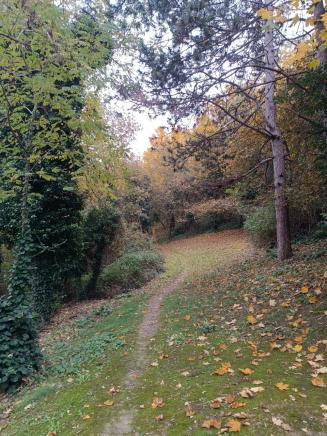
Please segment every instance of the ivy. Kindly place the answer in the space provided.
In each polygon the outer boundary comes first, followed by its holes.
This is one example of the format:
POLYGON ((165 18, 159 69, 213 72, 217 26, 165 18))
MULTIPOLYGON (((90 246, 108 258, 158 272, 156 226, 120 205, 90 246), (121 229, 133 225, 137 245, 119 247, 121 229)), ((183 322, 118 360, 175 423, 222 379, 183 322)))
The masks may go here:
POLYGON ((30 252, 32 247, 30 235, 30 230, 20 237, 16 252, 16 257, 10 275, 8 289, 8 295, 0 297, 0 390, 5 391, 12 390, 21 384, 34 370, 39 368, 41 357, 41 353, 38 345, 37 338, 36 319, 31 309, 30 298, 31 300, 31 288, 32 266, 30 252))

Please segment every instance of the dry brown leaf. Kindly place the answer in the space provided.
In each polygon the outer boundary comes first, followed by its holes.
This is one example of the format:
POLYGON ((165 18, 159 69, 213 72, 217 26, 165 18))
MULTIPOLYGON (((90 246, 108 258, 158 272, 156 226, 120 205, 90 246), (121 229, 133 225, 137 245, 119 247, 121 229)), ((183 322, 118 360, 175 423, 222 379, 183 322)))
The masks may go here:
POLYGON ((323 379, 319 377, 315 377, 311 379, 312 386, 313 385, 317 387, 326 387, 326 385, 323 379))
POLYGON ((309 289, 308 286, 304 286, 302 287, 301 288, 301 293, 305 294, 308 293, 309 289))
POLYGON ((247 319, 248 323, 252 325, 256 324, 257 322, 256 318, 250 313, 249 315, 248 313, 247 319))
POLYGON ((221 376, 227 373, 231 367, 231 366, 230 362, 223 362, 220 368, 217 368, 213 373, 214 375, 218 375, 221 376))
POLYGON ((112 406, 114 403, 114 401, 110 400, 108 400, 103 403, 103 404, 107 406, 112 406))
POLYGON ((289 385, 281 382, 274 385, 276 386, 274 387, 279 388, 277 389, 284 391, 282 390, 287 390, 289 389, 289 385))
POLYGON ((208 429, 212 428, 219 429, 221 428, 221 421, 217 419, 206 419, 202 424, 202 428, 206 428, 208 429))
POLYGON ((234 401, 234 402, 230 404, 230 407, 234 409, 239 408, 246 406, 246 403, 237 401, 234 401))
POLYGON ((157 415, 155 418, 156 421, 162 421, 164 418, 163 414, 159 414, 161 415, 157 415))
POLYGON ((240 432, 241 428, 241 422, 237 420, 231 419, 233 420, 229 420, 227 424, 229 433, 230 432, 240 432))
POLYGON ((90 415, 85 415, 84 417, 83 415, 83 420, 87 420, 92 418, 91 417, 90 415))
POLYGON ((230 395, 226 395, 224 398, 224 401, 229 404, 233 403, 235 400, 235 396, 231 394, 228 394, 230 395))
POLYGON ((210 408, 215 409, 216 409, 220 408, 221 404, 221 401, 219 399, 215 399, 211 401, 210 404, 210 408))
POLYGON ((233 416, 234 418, 241 419, 246 419, 250 418, 250 415, 244 412, 237 412, 239 413, 235 413, 233 416))
POLYGON ((189 321, 191 317, 189 314, 188 314, 184 316, 184 320, 187 321, 189 321))
POLYGON ((163 407, 165 403, 164 403, 162 398, 158 397, 154 397, 152 401, 151 406, 153 409, 163 407))
POLYGON ((311 296, 309 299, 309 303, 312 304, 316 304, 318 300, 317 297, 318 296, 311 296))
POLYGON ((280 418, 276 417, 273 416, 272 419, 273 424, 274 424, 279 427, 286 431, 290 431, 292 430, 290 426, 282 421, 280 418))
POLYGON ((47 433, 47 436, 57 436, 57 433, 52 431, 51 431, 47 433))
POLYGON ((251 382, 256 385, 260 385, 264 383, 263 382, 262 380, 255 380, 251 382))
POLYGON ((254 371, 252 369, 248 368, 243 368, 245 369, 239 368, 239 371, 243 373, 245 375, 249 375, 253 373, 254 371))
POLYGON ((159 355, 159 357, 161 360, 166 359, 169 357, 168 354, 163 353, 165 352, 160 352, 159 355))
POLYGON ((185 413, 187 417, 193 417, 195 414, 195 412, 194 412, 189 404, 186 404, 185 407, 185 413))

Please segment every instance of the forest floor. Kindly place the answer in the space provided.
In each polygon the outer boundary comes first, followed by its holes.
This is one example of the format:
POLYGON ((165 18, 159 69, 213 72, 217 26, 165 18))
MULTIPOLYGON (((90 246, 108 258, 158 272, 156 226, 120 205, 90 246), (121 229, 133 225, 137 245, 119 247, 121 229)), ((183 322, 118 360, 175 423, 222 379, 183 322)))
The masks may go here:
POLYGON ((42 373, 14 397, 4 398, 0 404, 0 433, 8 436, 77 435, 199 435, 241 432, 245 435, 327 435, 327 366, 326 362, 327 340, 326 336, 327 240, 295 245, 295 258, 282 263, 255 251, 241 231, 226 231, 177 240, 161 246, 166 258, 166 271, 143 289, 111 300, 79 306, 62 312, 41 338, 48 361, 42 373))

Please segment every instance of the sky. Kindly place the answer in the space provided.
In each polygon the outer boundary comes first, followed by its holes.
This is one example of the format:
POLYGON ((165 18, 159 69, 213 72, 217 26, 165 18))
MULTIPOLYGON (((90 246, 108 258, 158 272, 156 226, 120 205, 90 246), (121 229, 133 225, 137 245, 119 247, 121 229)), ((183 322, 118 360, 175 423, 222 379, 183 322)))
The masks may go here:
POLYGON ((142 157, 144 151, 148 148, 150 144, 149 139, 155 132, 156 128, 163 126, 167 126, 167 118, 164 116, 158 116, 152 120, 146 112, 138 112, 134 111, 133 114, 134 121, 136 121, 140 128, 136 133, 134 141, 132 141, 130 145, 131 149, 136 156, 142 157))

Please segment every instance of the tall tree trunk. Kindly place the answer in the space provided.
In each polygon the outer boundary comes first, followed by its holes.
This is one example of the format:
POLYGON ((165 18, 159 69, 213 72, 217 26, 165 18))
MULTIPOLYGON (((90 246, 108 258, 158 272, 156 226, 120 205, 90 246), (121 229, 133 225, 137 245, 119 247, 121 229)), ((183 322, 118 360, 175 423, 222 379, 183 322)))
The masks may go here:
MULTIPOLYGON (((320 65, 323 71, 326 72, 327 66, 327 48, 324 44, 324 41, 321 36, 321 32, 326 30, 322 21, 322 15, 326 13, 326 8, 323 0, 322 0, 315 4, 314 9, 315 26, 316 36, 317 41, 318 45, 317 56, 320 62, 320 65)), ((325 84, 323 88, 323 96, 326 102, 323 117, 323 123, 325 131, 324 133, 325 141, 327 145, 327 85, 325 84)))
MULTIPOLYGON (((275 52, 273 30, 272 26, 265 29, 265 78, 266 82, 265 87, 265 114, 266 128, 271 136, 271 143, 273 159, 274 181, 275 206, 276 218, 277 248, 278 260, 283 260, 292 256, 291 242, 287 200, 286 196, 285 187, 286 182, 285 177, 285 145, 282 139, 280 130, 277 125, 276 114, 275 91, 276 86, 275 79, 275 74, 274 70, 276 66, 275 59, 275 52)), ((271 10, 271 0, 265 0, 265 4, 267 9, 271 10)), ((268 22, 268 26, 272 25, 272 22, 268 22)))

